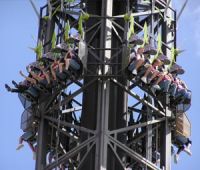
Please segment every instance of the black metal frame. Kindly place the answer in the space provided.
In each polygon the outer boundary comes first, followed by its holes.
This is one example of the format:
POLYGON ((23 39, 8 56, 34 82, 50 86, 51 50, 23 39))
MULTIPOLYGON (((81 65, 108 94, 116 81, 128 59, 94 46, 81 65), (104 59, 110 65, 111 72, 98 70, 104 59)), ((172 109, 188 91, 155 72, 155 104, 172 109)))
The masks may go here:
MULTIPOLYGON (((170 170, 170 154, 166 150, 171 148, 170 125, 168 121, 172 117, 168 105, 168 95, 164 96, 165 100, 161 101, 157 100, 152 92, 148 87, 141 83, 132 83, 131 86, 126 73, 126 68, 128 64, 128 42, 126 37, 129 25, 129 22, 124 20, 124 14, 130 14, 135 17, 135 29, 137 34, 141 33, 145 22, 148 22, 149 34, 152 42, 156 43, 156 35, 158 31, 162 30, 162 36, 163 52, 167 55, 169 50, 172 46, 176 48, 176 12, 170 7, 166 9, 167 4, 160 0, 152 0, 150 5, 142 6, 134 1, 128 0, 121 2, 118 0, 109 2, 96 0, 87 0, 80 2, 86 4, 86 10, 90 15, 89 20, 84 23, 85 34, 85 38, 88 48, 88 60, 87 65, 82 76, 83 81, 72 81, 72 84, 77 84, 81 87, 70 95, 65 92, 69 87, 64 90, 55 92, 49 97, 48 101, 41 102, 38 107, 39 117, 39 123, 37 145, 37 151, 36 170, 48 170, 57 168, 62 164, 66 164, 72 169, 84 169, 91 170, 104 168, 107 169, 123 169, 128 166, 138 170, 143 169, 163 169, 170 170), (165 18, 160 17, 170 10, 174 13, 173 21, 175 25, 173 30, 174 34, 169 47, 167 35, 171 33, 167 27, 165 18), (67 106, 69 102, 79 103, 82 109, 82 114, 79 113, 75 106, 71 109, 63 111, 62 106, 67 106), (134 116, 138 116, 138 120, 131 125, 128 125, 129 109, 135 112, 134 116), (55 160, 51 163, 46 163, 47 156, 51 149, 55 149, 55 160), (155 164, 152 156, 154 151, 161 153, 161 164, 155 164), (65 120, 64 115, 72 115, 81 116, 80 122, 73 120, 65 120), (61 133, 65 136, 69 146, 61 147, 61 133), (129 107, 128 96, 133 98, 137 103, 129 107), (141 88, 139 94, 145 94, 145 97, 141 97, 134 91, 136 86, 141 88), (82 93, 82 102, 74 99, 77 96, 82 93), (133 136, 127 141, 129 131, 133 136), (111 36, 109 40, 107 36, 111 36), (161 131, 159 127, 163 127, 161 131), (160 145, 163 141, 164 145, 160 145), (70 145, 74 144, 73 148, 70 145)), ((40 13, 40 23, 38 36, 38 40, 42 42, 44 47, 44 53, 48 52, 51 47, 51 39, 54 31, 57 29, 57 43, 62 42, 63 30, 66 21, 69 20, 72 27, 77 29, 78 17, 82 11, 76 8, 68 8, 62 3, 63 10, 55 12, 56 7, 50 7, 52 2, 48 1, 47 5, 41 8, 40 13), (54 12, 52 17, 47 20, 43 18, 54 12)), ((57 5, 64 2, 61 0, 57 5)))

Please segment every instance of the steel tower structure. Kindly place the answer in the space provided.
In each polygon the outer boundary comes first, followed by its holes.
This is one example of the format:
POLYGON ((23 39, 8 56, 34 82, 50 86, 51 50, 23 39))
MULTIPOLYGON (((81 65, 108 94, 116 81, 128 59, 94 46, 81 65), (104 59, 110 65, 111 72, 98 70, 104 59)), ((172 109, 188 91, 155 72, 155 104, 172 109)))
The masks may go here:
POLYGON ((143 27, 145 22, 147 22, 150 39, 152 44, 156 44, 158 33, 162 35, 163 52, 169 57, 171 47, 176 47, 176 12, 171 6, 171 1, 163 0, 152 0, 148 1, 132 0, 86 0, 74 2, 59 0, 49 0, 45 6, 40 9, 40 20, 38 38, 38 42, 42 42, 45 52, 50 51, 52 35, 56 32, 58 43, 63 41, 64 31, 67 22, 69 22, 73 30, 71 32, 78 30, 79 24, 83 24, 84 34, 79 48, 82 49, 81 53, 87 53, 82 59, 84 67, 84 71, 81 79, 77 80, 71 80, 66 88, 60 91, 55 91, 46 101, 46 96, 41 99, 35 113, 39 124, 37 136, 37 147, 36 170, 48 170, 55 169, 59 167, 65 169, 98 170, 121 170, 129 167, 135 170, 151 169, 156 170, 164 169, 171 170, 171 128, 173 124, 174 117, 169 108, 169 99, 168 95, 161 95, 156 97, 150 88, 137 81, 131 80, 127 70, 129 55, 129 42, 127 38, 127 34, 129 30, 130 22, 126 20, 126 16, 133 16, 135 20, 135 33, 141 37, 143 34, 143 27), (54 162, 49 162, 46 158, 54 151, 54 162), (80 15, 89 15, 82 23, 79 22, 80 15))

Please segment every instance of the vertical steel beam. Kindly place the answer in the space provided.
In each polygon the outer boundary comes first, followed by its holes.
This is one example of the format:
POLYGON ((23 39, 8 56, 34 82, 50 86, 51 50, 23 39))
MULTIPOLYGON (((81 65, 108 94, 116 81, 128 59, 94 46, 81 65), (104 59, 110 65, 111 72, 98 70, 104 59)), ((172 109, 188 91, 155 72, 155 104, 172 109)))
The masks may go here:
MULTIPOLYGON (((81 121, 81 125, 87 128, 95 130, 97 127, 97 120, 101 119, 97 117, 97 112, 101 112, 100 111, 98 107, 100 105, 101 101, 101 96, 98 91, 101 91, 101 84, 98 80, 96 82, 83 92, 82 106, 81 121)), ((81 170, 93 170, 96 168, 95 165, 95 160, 100 156, 94 153, 97 152, 97 148, 93 147, 96 148, 92 150, 85 160, 80 169, 81 170)), ((83 1, 86 3, 87 8, 87 12, 90 14, 95 14, 101 16, 101 12, 102 2, 101 0, 87 0, 83 1)), ((86 42, 89 42, 94 33, 96 33, 94 39, 90 42, 94 48, 100 48, 100 32, 96 32, 95 28, 91 31, 85 34, 86 42)), ((96 63, 96 65, 91 65, 87 64, 87 69, 95 73, 99 72, 98 71, 99 65, 98 67, 99 61, 95 59, 91 53, 89 52, 87 56, 87 63, 96 63)), ((98 22, 96 18, 92 18, 85 24, 86 28, 90 28, 98 22)), ((86 75, 84 78, 84 85, 91 81, 94 78, 86 76, 91 73, 85 69, 84 75, 86 75)), ((100 51, 95 50, 91 51, 102 60, 102 55, 100 55, 100 51)), ((81 141, 83 141, 87 139, 87 135, 83 133, 81 133, 81 141)), ((84 149, 81 154, 81 158, 85 156, 84 155, 86 151, 84 149)), ((98 144, 99 140, 96 140, 96 145, 98 144)))
MULTIPOLYGON (((169 121, 169 117, 171 117, 171 112, 168 107, 167 105, 166 110, 166 117, 165 122, 161 123, 161 134, 160 138, 161 138, 160 142, 161 156, 160 154, 161 158, 161 168, 164 168, 164 170, 171 170, 171 129, 169 121)), ((166 95, 166 99, 165 100, 166 104, 169 104, 169 97, 170 96, 166 95)))
MULTIPOLYGON (((111 130, 121 128, 126 126, 126 122, 124 118, 124 114, 127 113, 127 95, 124 90, 111 83, 110 86, 110 99, 109 120, 109 127, 108 125, 109 130, 111 130)), ((128 59, 127 48, 127 44, 122 44, 116 35, 113 32, 112 39, 112 48, 118 48, 118 49, 122 48, 122 52, 120 52, 118 56, 112 60, 110 61, 113 63, 117 63, 117 66, 116 64, 111 67, 112 74, 114 75, 118 75, 117 81, 124 85, 125 86, 127 86, 127 78, 125 75, 125 69, 124 69, 127 63, 128 59), (122 70, 121 72, 119 71, 122 70)), ((128 13, 128 9, 127 3, 129 1, 114 0, 113 3, 113 16, 128 13)), ((122 168, 110 149, 108 151, 108 163, 109 161, 108 168, 110 170, 115 169, 122 170, 122 168)), ((127 37, 127 32, 128 26, 125 22, 123 18, 119 20, 115 20, 116 23, 125 29, 122 31, 118 29, 118 36, 123 37, 122 39, 127 37)), ((117 140, 118 140, 124 143, 126 142, 126 134, 122 133, 124 134, 120 134, 116 135, 117 140)), ((118 154, 123 163, 126 155, 119 148, 115 147, 118 154)), ((116 51, 112 51, 112 56, 114 55, 116 51)))
MULTIPOLYGON (((146 158, 150 161, 152 161, 152 145, 153 147, 152 142, 152 125, 148 125, 146 128, 146 158)), ((152 111, 151 109, 147 107, 147 114, 146 118, 147 116, 147 121, 151 121, 152 119, 152 111)), ((148 102, 152 104, 153 101, 152 100, 151 96, 148 96, 148 102)))
POLYGON ((38 129, 37 147, 37 151, 36 160, 35 170, 40 170, 44 169, 44 168, 46 165, 47 146, 48 142, 48 130, 49 126, 47 120, 44 119, 44 114, 43 116, 44 111, 45 103, 44 103, 40 105, 39 108, 40 121, 38 129))
POLYGON ((44 49, 44 53, 46 53, 50 51, 51 47, 51 40, 54 32, 55 26, 55 21, 53 16, 52 18, 47 21, 46 28, 44 44, 45 45, 44 49))
MULTIPOLYGON (((145 147, 146 151, 146 158, 150 161, 152 161, 152 145, 153 147, 152 142, 152 125, 150 125, 146 127, 146 149, 145 147)), ((155 8, 155 0, 151 0, 151 11, 152 13, 150 19, 151 20, 150 23, 150 31, 151 35, 154 35, 154 13, 153 15, 155 8)), ((151 109, 147 107, 147 113, 146 118, 147 116, 147 121, 153 120, 152 119, 152 111, 151 109)), ((149 94, 148 96, 148 102, 152 104, 153 100, 151 96, 149 94)), ((154 40, 152 36, 150 42, 153 46, 154 43, 154 40)))
MULTIPOLYGON (((48 142, 48 130, 49 128, 48 121, 44 119, 44 115, 45 111, 44 109, 48 101, 46 102, 40 102, 43 103, 39 105, 39 109, 40 121, 38 131, 37 147, 36 164, 35 169, 38 170, 42 170, 46 165, 46 159, 48 142)), ((55 26, 55 21, 54 23, 53 17, 52 19, 47 21, 46 29, 43 31, 41 29, 45 29, 44 28, 40 26, 38 36, 38 40, 43 41, 43 35, 41 35, 41 31, 44 35, 45 33, 44 40, 44 44, 46 44, 44 48, 44 53, 48 52, 50 50, 51 46, 51 41, 55 26), (46 32, 42 32, 44 31, 46 32)), ((43 24, 44 20, 40 19, 40 24, 43 24)))
MULTIPOLYGON (((107 159, 108 151, 107 153, 108 145, 108 139, 107 135, 108 127, 109 104, 110 88, 110 84, 109 80, 105 81, 99 81, 98 90, 98 104, 97 109, 98 107, 97 114, 97 131, 98 135, 96 147, 95 168, 97 170, 106 170, 107 168, 107 159)), ((106 20, 102 20, 101 27, 101 29, 100 48, 111 48, 111 41, 112 33, 111 35, 112 29, 112 22, 108 19, 104 19, 106 20)), ((112 8, 113 2, 114 1, 111 0, 107 1, 102 1, 102 16, 112 16, 112 8)), ((110 50, 106 50, 101 52, 101 57, 103 60, 105 62, 111 59, 111 52, 110 50)), ((104 65, 103 68, 102 73, 105 74, 109 74, 110 70, 108 65, 104 65)))
MULTIPOLYGON (((171 117, 171 113, 168 107, 166 107, 166 120, 161 126, 161 156, 161 169, 163 166, 165 170, 171 170, 171 129, 169 124, 168 117, 171 117)), ((164 22, 162 25, 162 36, 163 42, 165 42, 169 47, 176 46, 175 44, 170 43, 168 42, 172 42, 173 38, 172 32, 170 30, 167 24, 167 22, 164 22)), ((170 49, 164 48, 163 51, 166 55, 166 56, 171 57, 171 53, 170 49)), ((172 11, 168 8, 167 10, 166 8, 166 15, 171 18, 172 18, 172 11)), ((167 94, 164 102, 167 104, 169 104, 169 97, 167 94)), ((168 3, 170 8, 172 6, 172 2, 168 2, 171 0, 166 0, 166 3, 168 3)))
MULTIPOLYGON (((172 44, 173 41, 175 37, 173 37, 177 34, 175 32, 173 36, 173 31, 172 31, 170 30, 168 21, 166 20, 167 21, 163 22, 162 27, 162 41, 167 44, 167 46, 171 48, 171 47, 176 46, 176 44, 172 44)), ((171 54, 171 50, 167 48, 163 47, 163 51, 170 60, 171 54)), ((169 9, 166 9, 166 16, 170 18, 171 20, 172 18, 172 13, 171 9, 167 8, 169 9)), ((172 7, 172 2, 170 2, 169 5, 169 7, 172 7)), ((167 3, 170 0, 166 0, 167 3)), ((176 31, 176 27, 175 29, 174 31, 176 31)))

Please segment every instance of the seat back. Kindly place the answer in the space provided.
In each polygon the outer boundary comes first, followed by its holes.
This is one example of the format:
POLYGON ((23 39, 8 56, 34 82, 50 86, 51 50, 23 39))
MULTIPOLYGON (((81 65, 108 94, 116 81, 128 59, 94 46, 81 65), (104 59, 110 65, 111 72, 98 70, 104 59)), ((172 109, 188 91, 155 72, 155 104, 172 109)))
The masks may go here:
POLYGON ((20 100, 24 108, 25 109, 26 109, 32 105, 32 102, 31 102, 24 97, 21 93, 18 93, 18 97, 20 100))
POLYGON ((35 119, 34 120, 33 110, 32 112, 32 107, 28 107, 30 108, 25 109, 21 116, 21 129, 25 132, 26 132, 31 129, 32 129, 32 125, 35 119))
POLYGON ((176 126, 175 131, 176 135, 185 136, 183 137, 189 138, 191 135, 191 124, 188 118, 186 113, 182 113, 178 115, 177 114, 176 121, 176 126))

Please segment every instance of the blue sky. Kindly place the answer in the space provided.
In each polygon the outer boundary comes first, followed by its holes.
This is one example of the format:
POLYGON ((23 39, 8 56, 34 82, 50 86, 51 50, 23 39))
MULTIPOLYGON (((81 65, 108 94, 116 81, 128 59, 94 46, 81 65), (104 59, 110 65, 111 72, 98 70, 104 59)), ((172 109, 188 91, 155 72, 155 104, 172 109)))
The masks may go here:
MULTIPOLYGON (((32 159, 32 153, 26 144, 25 148, 17 152, 15 149, 18 143, 18 137, 23 133, 20 129, 20 118, 23 108, 16 94, 7 93, 4 87, 4 83, 11 83, 11 79, 15 79, 17 82, 23 80, 19 75, 19 70, 25 71, 25 66, 35 60, 35 54, 27 47, 34 47, 36 42, 32 39, 32 35, 37 40, 38 20, 28 0, 0 0, 0 39, 1 37, 0 46, 1 53, 0 57, 1 59, 0 76, 0 99, 1 115, 0 134, 1 132, 0 149, 1 153, 0 156, 1 170, 8 170, 14 169, 19 170, 29 170, 34 169, 35 162, 32 159)), ((173 170, 199 170, 199 153, 200 151, 199 146, 200 142, 199 123, 200 118, 199 109, 199 98, 200 94, 199 89, 200 78, 199 74, 200 52, 200 33, 199 29, 200 25, 200 3, 198 0, 194 0, 189 2, 178 24, 178 48, 187 50, 178 58, 178 62, 187 71, 182 77, 186 82, 188 86, 193 92, 193 97, 192 106, 188 113, 190 120, 192 123, 192 138, 193 144, 192 148, 193 156, 189 157, 185 153, 181 153, 179 165, 173 165, 173 170)), ((178 9, 184 1, 180 0, 174 2, 178 9)), ((44 4, 42 0, 35 0, 38 7, 44 4)))

